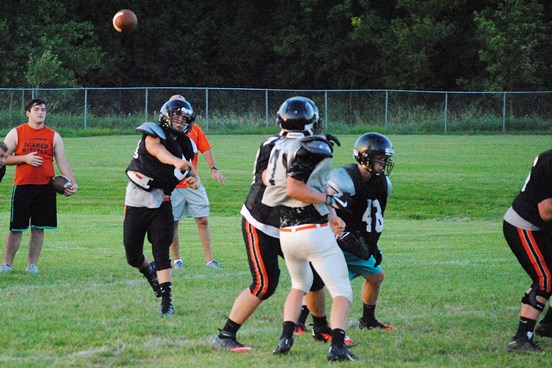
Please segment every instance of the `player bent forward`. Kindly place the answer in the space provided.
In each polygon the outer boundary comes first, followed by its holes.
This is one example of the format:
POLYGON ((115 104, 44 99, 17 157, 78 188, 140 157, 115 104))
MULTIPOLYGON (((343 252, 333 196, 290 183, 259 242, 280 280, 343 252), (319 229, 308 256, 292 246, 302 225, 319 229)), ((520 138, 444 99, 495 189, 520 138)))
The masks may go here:
POLYGON ((328 175, 331 169, 333 154, 331 144, 324 136, 314 135, 317 129, 313 107, 303 98, 291 98, 284 102, 278 112, 278 121, 281 127, 289 131, 285 138, 277 143, 271 153, 268 166, 263 175, 263 181, 267 187, 262 202, 270 206, 281 205, 280 222, 280 241, 286 264, 292 280, 292 286, 285 302, 282 334, 273 354, 288 354, 293 344, 293 335, 299 316, 303 297, 312 285, 313 275, 309 265, 309 261, 323 280, 333 300, 330 318, 332 340, 330 349, 327 356, 328 360, 356 360, 355 356, 349 351, 344 342, 352 298, 352 290, 344 257, 335 239, 334 233, 339 234, 344 230, 344 222, 335 215, 335 210, 330 207, 333 202, 333 197, 325 194, 328 175))

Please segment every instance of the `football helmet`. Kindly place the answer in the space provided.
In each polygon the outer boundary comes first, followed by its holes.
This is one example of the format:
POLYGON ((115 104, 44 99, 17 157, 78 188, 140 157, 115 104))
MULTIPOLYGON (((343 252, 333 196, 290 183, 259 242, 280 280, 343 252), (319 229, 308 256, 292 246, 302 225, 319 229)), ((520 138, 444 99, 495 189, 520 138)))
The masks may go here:
POLYGON ((312 100, 301 96, 297 96, 288 99, 281 105, 277 113, 277 122, 281 128, 287 131, 301 131, 307 133, 307 135, 316 135, 318 132, 320 124, 319 119, 318 109, 312 100))
MULTIPOLYGON (((391 141, 385 136, 381 134, 373 132, 369 132, 364 134, 358 138, 354 145, 353 156, 358 163, 371 172, 374 170, 374 163, 377 161, 376 156, 385 155, 385 161, 380 163, 384 164, 382 172, 387 176, 390 174, 394 166, 394 163, 391 157, 394 155, 394 152, 391 141)), ((377 176, 380 172, 373 173, 377 176)))
POLYGON ((193 124, 195 120, 195 115, 192 107, 190 103, 183 99, 174 99, 168 101, 161 107, 159 119, 159 123, 162 127, 167 128, 176 133, 181 134, 185 134, 191 129, 193 124), (184 117, 182 122, 183 126, 183 131, 178 131, 174 129, 172 124, 174 115, 179 115, 184 117))

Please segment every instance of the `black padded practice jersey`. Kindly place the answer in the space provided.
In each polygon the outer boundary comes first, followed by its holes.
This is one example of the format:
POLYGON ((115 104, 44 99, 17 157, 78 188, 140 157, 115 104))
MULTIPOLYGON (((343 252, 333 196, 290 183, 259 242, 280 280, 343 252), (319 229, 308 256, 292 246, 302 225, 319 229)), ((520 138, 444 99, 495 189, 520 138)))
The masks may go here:
POLYGON ((383 230, 384 224, 384 214, 390 189, 390 183, 388 177, 382 174, 372 176, 368 182, 364 182, 357 164, 352 164, 333 170, 330 176, 329 186, 340 193, 344 193, 351 197, 347 204, 347 210, 336 209, 336 214, 346 222, 346 230, 358 236, 362 236, 370 247, 375 247, 383 230))
POLYGON ((151 136, 160 138, 161 144, 174 156, 184 159, 189 156, 193 157, 193 152, 184 154, 183 150, 193 149, 191 144, 187 143, 185 139, 181 138, 181 143, 167 138, 167 132, 155 123, 145 123, 136 129, 143 133, 132 159, 126 170, 140 173, 152 179, 149 183, 150 187, 162 189, 166 195, 170 195, 178 183, 185 177, 187 173, 177 173, 178 170, 172 165, 163 163, 153 156, 146 150, 145 141, 147 136, 151 136))
POLYGON ((272 226, 278 228, 280 227, 280 222, 279 218, 280 214, 278 206, 274 207, 267 206, 261 202, 266 188, 262 180, 262 173, 267 167, 271 152, 276 142, 283 138, 280 134, 269 138, 261 144, 257 152, 253 174, 253 180, 247 197, 244 204, 251 216, 260 223, 272 226))
POLYGON ((513 202, 512 206, 515 211, 524 219, 543 230, 548 231, 552 231, 552 223, 543 221, 538 212, 538 203, 547 198, 552 198, 552 149, 542 153, 534 160, 532 168, 520 192, 513 202))

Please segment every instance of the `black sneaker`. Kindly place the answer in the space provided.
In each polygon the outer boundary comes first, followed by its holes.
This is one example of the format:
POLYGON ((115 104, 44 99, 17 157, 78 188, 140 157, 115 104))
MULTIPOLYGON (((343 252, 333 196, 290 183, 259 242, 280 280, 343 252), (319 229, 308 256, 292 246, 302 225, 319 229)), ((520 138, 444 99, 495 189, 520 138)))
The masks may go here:
POLYGON ((359 318, 359 329, 364 329, 371 330, 380 329, 389 331, 393 331, 397 329, 393 326, 384 324, 375 319, 371 321, 367 321, 361 318, 360 320, 359 318))
POLYGON ((170 295, 164 295, 162 296, 161 305, 161 316, 169 316, 173 314, 174 312, 174 307, 172 303, 172 300, 170 295))
POLYGON ((276 347, 273 352, 273 354, 288 354, 292 346, 294 341, 293 337, 289 339, 284 337, 282 337, 279 341, 276 347))
POLYGON ((552 326, 551 324, 543 323, 542 322, 538 324, 534 331, 536 335, 543 337, 552 337, 552 326))
POLYGON ((212 347, 217 350, 226 350, 232 352, 238 353, 249 352, 253 350, 251 347, 242 344, 237 341, 235 336, 227 333, 225 331, 219 330, 219 335, 217 335, 212 343, 212 347))
POLYGON ((155 294, 157 298, 161 297, 161 293, 160 293, 158 280, 156 272, 156 266, 155 262, 151 262, 149 265, 149 269, 144 273, 144 276, 148 281, 155 294))
MULTIPOLYGON (((323 329, 318 331, 317 332, 315 328, 313 328, 312 335, 314 339, 314 340, 319 341, 326 343, 326 342, 331 343, 332 339, 331 332, 332 332, 330 327, 327 327, 323 329)), ((345 335, 344 340, 345 346, 350 347, 354 345, 353 339, 346 335, 345 335)))
POLYGON ((327 355, 327 359, 330 361, 355 361, 359 359, 354 355, 354 354, 350 352, 346 346, 344 345, 340 348, 334 345, 332 345, 329 350, 327 355))
POLYGON ((518 351, 525 352, 542 352, 543 350, 531 339, 526 338, 522 337, 514 337, 511 342, 507 346, 507 350, 510 352, 518 351))

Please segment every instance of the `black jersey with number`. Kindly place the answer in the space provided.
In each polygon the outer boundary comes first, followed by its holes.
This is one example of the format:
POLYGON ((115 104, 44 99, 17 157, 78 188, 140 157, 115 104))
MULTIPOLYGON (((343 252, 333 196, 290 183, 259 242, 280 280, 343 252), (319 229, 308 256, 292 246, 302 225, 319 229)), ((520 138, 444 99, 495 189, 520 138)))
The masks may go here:
POLYGON ((538 212, 538 203, 547 198, 552 198, 552 149, 542 153, 534 160, 532 168, 520 192, 514 200, 512 206, 515 211, 524 219, 544 230, 552 231, 552 223, 543 221, 538 212))
POLYGON ((147 136, 158 137, 162 145, 173 155, 180 158, 184 157, 181 146, 177 142, 166 137, 167 132, 162 133, 157 131, 158 128, 153 128, 156 130, 150 130, 146 129, 142 130, 143 135, 139 142, 135 153, 126 171, 134 171, 145 175, 153 179, 150 184, 152 188, 158 188, 163 190, 166 195, 170 195, 176 186, 183 178, 175 176, 175 172, 176 168, 172 165, 163 163, 149 153, 145 146, 145 141, 147 136))
MULTIPOLYGON (((346 230, 364 238, 370 246, 376 246, 383 229, 384 221, 384 214, 386 207, 389 190, 388 178, 384 174, 372 176, 368 182, 364 181, 357 164, 352 164, 343 167, 351 179, 354 186, 354 193, 347 205, 348 210, 336 210, 338 216, 344 220, 346 224, 346 230)), ((345 193, 349 195, 352 193, 345 193)))
POLYGON ((262 173, 267 167, 271 152, 276 142, 283 137, 279 135, 276 135, 269 138, 261 144, 258 150, 254 166, 253 179, 249 192, 244 204, 252 217, 262 224, 264 224, 279 228, 280 224, 279 215, 280 217, 279 206, 273 207, 268 206, 262 203, 262 199, 266 188, 262 180, 262 173))

